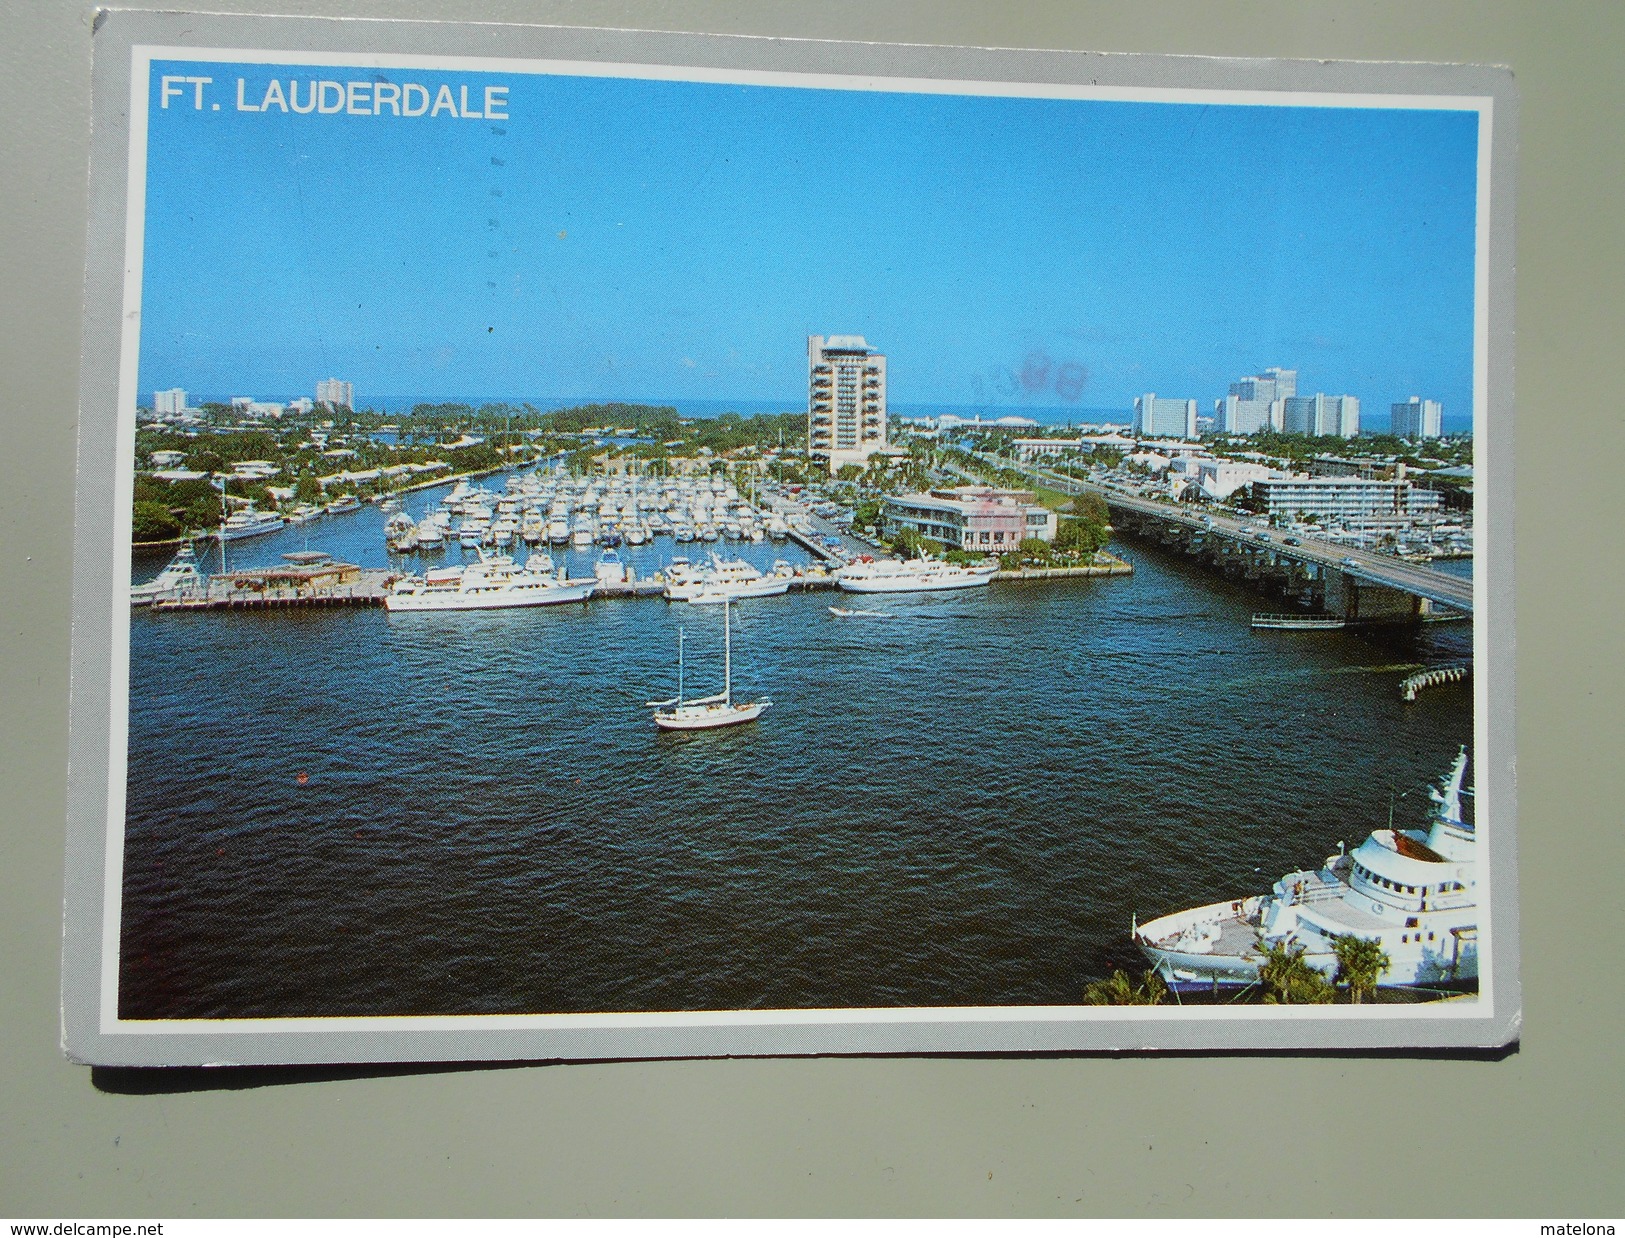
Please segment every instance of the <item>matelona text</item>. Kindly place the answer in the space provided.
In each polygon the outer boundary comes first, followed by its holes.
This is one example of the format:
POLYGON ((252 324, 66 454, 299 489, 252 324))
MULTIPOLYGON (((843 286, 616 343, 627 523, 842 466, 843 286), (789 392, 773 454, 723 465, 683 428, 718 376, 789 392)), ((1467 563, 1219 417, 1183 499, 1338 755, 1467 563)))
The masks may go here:
MULTIPOLYGON (((262 90, 251 90, 245 78, 236 79, 235 110, 239 112, 274 112, 298 114, 449 118, 479 120, 508 120, 508 85, 476 88, 472 99, 469 85, 432 87, 418 82, 346 81, 319 79, 271 79, 262 90)), ((208 98, 213 77, 165 75, 160 80, 160 106, 220 111, 221 103, 208 98)))

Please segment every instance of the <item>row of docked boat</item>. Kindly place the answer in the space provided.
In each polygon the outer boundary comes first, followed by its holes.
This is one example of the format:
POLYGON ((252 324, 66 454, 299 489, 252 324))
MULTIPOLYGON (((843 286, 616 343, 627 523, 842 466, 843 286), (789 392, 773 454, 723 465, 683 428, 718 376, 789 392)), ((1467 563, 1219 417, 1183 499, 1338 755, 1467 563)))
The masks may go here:
POLYGON ((500 549, 520 543, 532 546, 639 546, 665 534, 680 542, 750 541, 779 540, 790 536, 790 525, 778 514, 760 511, 723 477, 668 479, 652 485, 636 477, 579 479, 532 471, 510 475, 502 492, 460 482, 417 521, 401 513, 385 526, 386 543, 396 553, 433 552, 455 542, 465 548, 492 547, 500 549))
POLYGON ((296 504, 285 516, 282 512, 260 510, 251 501, 228 515, 213 535, 214 540, 222 542, 234 541, 279 531, 285 527, 302 525, 329 515, 340 515, 360 510, 362 501, 356 495, 343 495, 324 505, 309 503, 296 504))

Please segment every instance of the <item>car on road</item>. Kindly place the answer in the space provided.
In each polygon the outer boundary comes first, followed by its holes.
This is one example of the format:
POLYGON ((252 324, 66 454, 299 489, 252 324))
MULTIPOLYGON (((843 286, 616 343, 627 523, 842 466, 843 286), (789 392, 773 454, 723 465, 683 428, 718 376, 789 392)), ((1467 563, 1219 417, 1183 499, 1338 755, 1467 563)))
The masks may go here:
POLYGON ((1357 567, 1361 565, 1354 558, 1344 556, 1341 561, 1343 566, 1357 567))
POLYGON ((1289 536, 1283 539, 1283 544, 1290 546, 1298 546, 1302 544, 1299 538, 1289 536))

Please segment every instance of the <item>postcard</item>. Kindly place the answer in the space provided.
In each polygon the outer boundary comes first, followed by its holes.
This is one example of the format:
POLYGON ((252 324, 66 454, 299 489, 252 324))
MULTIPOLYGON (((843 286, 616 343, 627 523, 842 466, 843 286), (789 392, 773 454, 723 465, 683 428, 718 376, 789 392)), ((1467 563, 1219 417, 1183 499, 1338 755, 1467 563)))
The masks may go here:
POLYGON ((1486 67, 1234 61, 509 27, 109 12, 98 20, 78 497, 63 1047, 76 1061, 123 1065, 1014 1051, 1452 1049, 1508 1045, 1519 1031, 1512 650, 1512 196, 1516 98, 1508 72, 1486 67))

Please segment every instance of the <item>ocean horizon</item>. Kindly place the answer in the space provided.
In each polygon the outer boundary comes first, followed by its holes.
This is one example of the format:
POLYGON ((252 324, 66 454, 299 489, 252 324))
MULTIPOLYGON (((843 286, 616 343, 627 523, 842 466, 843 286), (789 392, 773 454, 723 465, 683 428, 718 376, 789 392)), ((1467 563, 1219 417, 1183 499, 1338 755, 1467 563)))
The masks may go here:
MULTIPOLYGON (((529 405, 544 413, 583 405, 616 403, 674 407, 681 417, 696 419, 713 418, 729 412, 745 415, 806 414, 805 397, 774 399, 702 399, 679 397, 460 395, 454 394, 385 394, 366 399, 363 410, 398 415, 419 404, 461 403, 477 408, 486 404, 529 405)), ((988 420, 1011 416, 1028 418, 1043 427, 1115 425, 1127 427, 1132 423, 1133 408, 1062 405, 989 404, 971 405, 943 403, 891 402, 887 409, 892 416, 911 418, 949 414, 967 418, 979 416, 988 420)), ((1446 435, 1471 434, 1472 414, 1443 414, 1441 427, 1446 435)), ((193 402, 229 402, 230 397, 194 394, 190 397, 193 402)))

